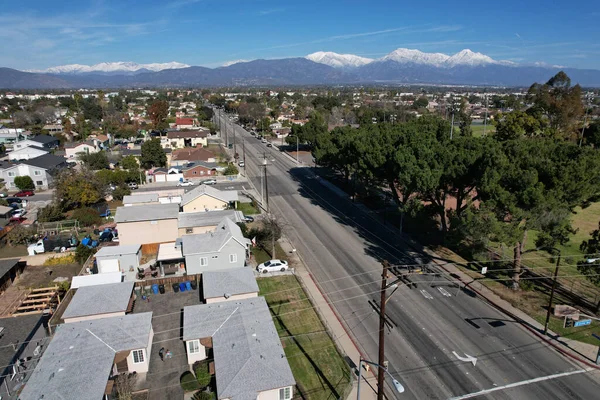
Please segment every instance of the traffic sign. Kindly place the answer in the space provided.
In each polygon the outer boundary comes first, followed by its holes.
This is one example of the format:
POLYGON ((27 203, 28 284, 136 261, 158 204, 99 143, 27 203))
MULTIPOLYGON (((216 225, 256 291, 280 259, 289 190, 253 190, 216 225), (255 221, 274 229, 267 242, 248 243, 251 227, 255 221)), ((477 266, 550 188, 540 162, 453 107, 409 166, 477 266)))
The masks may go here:
POLYGON ((487 271, 488 267, 482 267, 481 274, 484 275, 488 272, 487 271))
POLYGON ((583 320, 575 321, 574 325, 575 327, 579 327, 584 326, 591 325, 591 319, 587 319, 583 320))

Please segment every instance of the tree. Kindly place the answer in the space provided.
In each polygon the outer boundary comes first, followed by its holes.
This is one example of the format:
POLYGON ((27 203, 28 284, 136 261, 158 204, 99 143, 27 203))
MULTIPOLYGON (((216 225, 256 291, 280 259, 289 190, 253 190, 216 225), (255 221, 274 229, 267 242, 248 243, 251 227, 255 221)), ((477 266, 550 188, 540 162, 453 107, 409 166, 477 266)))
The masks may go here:
POLYGON ((31 190, 35 189, 35 185, 31 177, 29 176, 18 176, 14 178, 14 184, 16 185, 19 190, 31 190))
POLYGON ((133 400, 133 392, 135 389, 137 379, 137 375, 134 373, 124 373, 117 376, 115 380, 116 391, 117 391, 118 400, 133 400))
POLYGON ((462 136, 472 136, 472 130, 471 125, 472 121, 471 118, 471 114, 467 108, 467 103, 465 99, 462 99, 458 115, 457 117, 458 119, 460 131, 462 136))
POLYGON ((426 96, 421 96, 413 102, 413 108, 417 109, 421 108, 425 108, 428 106, 429 102, 426 96))
POLYGON ((230 164, 224 169, 223 174, 226 175, 237 175, 239 172, 237 168, 234 164, 230 164))
POLYGON ((55 198, 59 201, 62 208, 67 209, 94 204, 102 200, 106 191, 106 185, 93 173, 88 169, 85 168, 80 171, 73 169, 69 169, 61 171, 55 176, 53 184, 55 191, 55 198))
MULTIPOLYGON (((598 228, 591 233, 591 237, 587 240, 584 240, 580 246, 580 250, 588 256, 577 263, 577 269, 591 282, 596 286, 600 286, 600 222, 598 228)), ((596 307, 596 312, 600 307, 600 301, 596 307)))
POLYGON ((168 115, 169 105, 167 101, 154 101, 150 106, 147 111, 149 116, 152 121, 153 128, 159 130, 166 129, 167 125, 165 121, 168 115))
POLYGON ((42 208, 38 209, 38 213, 37 216, 38 222, 44 223, 45 222, 50 222, 59 221, 65 218, 64 217, 61 205, 58 202, 54 201, 52 203, 42 208))
POLYGON ((120 164, 123 169, 130 170, 138 170, 140 165, 139 164, 137 158, 131 155, 122 158, 120 164))
POLYGON ((130 195, 131 191, 127 185, 122 184, 115 188, 112 192, 112 196, 114 200, 122 200, 126 195, 130 195))
POLYGON ((540 132, 542 127, 541 121, 526 112, 520 111, 515 111, 504 114, 499 113, 495 121, 496 131, 495 137, 499 140, 511 140, 524 137, 532 137, 540 132))
MULTIPOLYGON (((300 143, 306 143, 312 150, 318 137, 327 133, 327 124, 321 114, 316 112, 311 115, 309 122, 308 122, 302 126, 293 123, 291 135, 298 137, 300 143)), ((286 138, 286 142, 291 145, 291 144, 296 145, 296 138, 286 138)))
POLYGON ((144 142, 141 147, 141 152, 140 163, 142 167, 146 169, 154 167, 164 167, 166 164, 167 158, 164 150, 161 146, 160 139, 155 138, 151 140, 144 142))
POLYGON ((7 233, 4 237, 6 241, 10 246, 14 246, 22 244, 28 244, 36 232, 33 227, 27 228, 22 225, 17 225, 7 233))
POLYGON ((109 161, 106 152, 102 151, 92 153, 79 153, 78 158, 84 165, 93 170, 100 170, 109 168, 109 161))

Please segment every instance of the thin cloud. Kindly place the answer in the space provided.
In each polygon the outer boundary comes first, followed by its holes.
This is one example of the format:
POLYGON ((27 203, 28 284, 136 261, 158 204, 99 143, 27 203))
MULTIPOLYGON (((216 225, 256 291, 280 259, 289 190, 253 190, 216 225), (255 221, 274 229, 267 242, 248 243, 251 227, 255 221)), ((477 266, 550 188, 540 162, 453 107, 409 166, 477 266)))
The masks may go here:
POLYGON ((285 9, 283 8, 274 8, 272 9, 268 9, 259 11, 257 14, 261 16, 268 15, 285 11, 285 9))
POLYGON ((520 35, 518 34, 520 33, 515 33, 515 36, 520 39, 522 39, 520 35))
POLYGON ((176 1, 170 2, 166 4, 167 9, 168 8, 179 8, 197 3, 203 0, 178 0, 176 1))

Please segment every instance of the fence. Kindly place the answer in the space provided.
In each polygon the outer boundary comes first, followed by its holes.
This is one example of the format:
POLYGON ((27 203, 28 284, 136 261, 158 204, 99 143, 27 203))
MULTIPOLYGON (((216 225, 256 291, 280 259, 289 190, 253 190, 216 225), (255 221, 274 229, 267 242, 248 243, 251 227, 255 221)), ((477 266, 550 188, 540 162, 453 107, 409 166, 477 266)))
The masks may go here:
POLYGON ((178 284, 183 282, 194 281, 198 284, 200 284, 201 274, 195 274, 193 275, 188 275, 169 277, 155 278, 151 278, 140 281, 135 281, 135 287, 140 287, 138 288, 143 289, 154 284, 164 285, 166 291, 172 291, 172 285, 176 283, 178 284))
POLYGON ((48 323, 48 329, 51 335, 52 335, 55 327, 62 323, 62 316, 64 312, 69 305, 71 300, 72 300, 73 296, 76 291, 75 289, 69 289, 63 298, 60 304, 56 309, 53 314, 48 323))

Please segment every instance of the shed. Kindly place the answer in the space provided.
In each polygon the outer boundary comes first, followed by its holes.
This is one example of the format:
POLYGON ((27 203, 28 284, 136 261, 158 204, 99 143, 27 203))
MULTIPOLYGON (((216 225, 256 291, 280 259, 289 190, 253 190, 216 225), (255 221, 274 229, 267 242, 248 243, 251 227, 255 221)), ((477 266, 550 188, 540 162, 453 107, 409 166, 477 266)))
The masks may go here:
POLYGON ((67 308, 62 316, 65 323, 69 323, 111 317, 124 316, 129 306, 133 291, 134 282, 122 282, 118 283, 80 287, 75 294, 67 308))
POLYGON ((95 254, 99 274, 118 271, 123 272, 134 271, 140 265, 142 253, 141 252, 141 245, 137 244, 132 245, 112 246, 103 247, 95 254))
POLYGON ((234 301, 258 296, 259 289, 252 268, 243 267, 241 268, 233 268, 220 271, 207 271, 202 274, 202 283, 204 299, 207 304, 225 301, 234 301))
POLYGON ((0 260, 0 293, 4 292, 24 270, 26 263, 24 262, 20 262, 20 258, 14 258, 10 259, 4 259, 0 260))
POLYGON ((100 274, 84 275, 78 276, 74 276, 72 280, 71 287, 73 289, 75 289, 86 286, 91 286, 123 282, 123 274, 119 271, 115 272, 111 272, 100 274))

